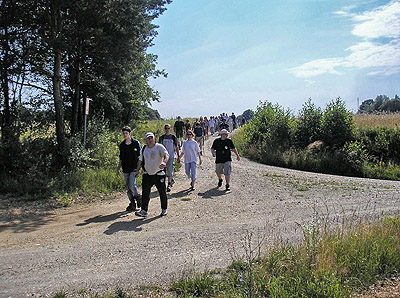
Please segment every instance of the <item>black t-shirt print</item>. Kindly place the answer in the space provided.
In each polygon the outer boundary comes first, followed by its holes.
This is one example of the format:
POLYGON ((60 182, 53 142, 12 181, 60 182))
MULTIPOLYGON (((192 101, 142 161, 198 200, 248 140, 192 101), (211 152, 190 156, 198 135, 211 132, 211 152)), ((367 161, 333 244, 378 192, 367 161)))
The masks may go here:
POLYGON ((227 138, 228 139, 223 140, 220 138, 216 139, 215 139, 211 148, 215 150, 216 152, 216 163, 224 163, 232 160, 231 157, 231 149, 234 149, 235 147, 232 140, 227 138))

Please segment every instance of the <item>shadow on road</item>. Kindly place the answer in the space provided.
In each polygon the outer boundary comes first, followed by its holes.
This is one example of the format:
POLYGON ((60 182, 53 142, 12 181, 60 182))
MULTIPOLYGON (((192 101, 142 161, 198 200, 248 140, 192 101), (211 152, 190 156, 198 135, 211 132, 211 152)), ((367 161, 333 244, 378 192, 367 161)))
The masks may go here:
POLYGON ((110 225, 104 233, 104 234, 109 235, 122 231, 134 232, 138 232, 142 231, 142 225, 148 224, 153 221, 157 219, 161 218, 161 216, 158 216, 148 219, 138 218, 131 221, 116 222, 110 225))
POLYGON ((217 188, 219 187, 215 187, 213 188, 208 190, 204 192, 199 192, 198 195, 205 199, 212 199, 214 197, 222 196, 227 194, 228 192, 222 189, 217 188))
POLYGON ((98 215, 92 218, 87 219, 82 223, 77 224, 76 226, 83 226, 87 225, 91 223, 100 223, 104 222, 113 221, 117 219, 123 217, 125 217, 130 213, 125 211, 119 211, 121 212, 116 212, 112 214, 106 215, 98 215))
POLYGON ((187 189, 185 189, 178 192, 174 193, 168 193, 168 198, 170 199, 175 198, 179 198, 186 197, 193 193, 193 190, 187 189))
POLYGON ((50 216, 53 215, 51 212, 43 212, 41 213, 36 213, 20 215, 10 214, 9 216, 2 214, 0 221, 0 233, 7 230, 11 230, 15 233, 21 233, 32 232, 49 223, 53 220, 50 216))

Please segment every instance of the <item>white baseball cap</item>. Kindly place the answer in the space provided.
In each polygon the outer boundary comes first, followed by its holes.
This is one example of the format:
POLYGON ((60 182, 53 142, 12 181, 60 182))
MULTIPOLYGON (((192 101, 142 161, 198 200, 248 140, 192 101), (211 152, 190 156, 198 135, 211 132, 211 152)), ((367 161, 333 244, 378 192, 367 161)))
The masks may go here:
POLYGON ((154 137, 153 138, 155 137, 153 133, 152 132, 148 132, 147 134, 146 132, 145 139, 146 139, 150 137, 154 137))
POLYGON ((219 134, 221 135, 224 134, 228 135, 228 131, 226 129, 222 129, 219 134))

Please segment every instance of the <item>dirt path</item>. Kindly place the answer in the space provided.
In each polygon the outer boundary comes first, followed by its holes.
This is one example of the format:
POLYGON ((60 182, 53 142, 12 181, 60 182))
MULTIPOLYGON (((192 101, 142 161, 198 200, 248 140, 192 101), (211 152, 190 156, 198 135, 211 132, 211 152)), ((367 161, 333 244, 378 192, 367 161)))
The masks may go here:
POLYGON ((332 176, 284 169, 257 164, 244 158, 240 162, 234 161, 230 192, 216 188, 217 181, 214 171, 214 161, 209 150, 213 137, 207 141, 202 166, 198 167, 198 179, 195 191, 188 191, 190 181, 185 177, 183 169, 176 174, 176 182, 169 197, 169 214, 165 217, 158 217, 160 210, 159 198, 155 194, 150 203, 149 217, 143 220, 130 213, 123 212, 129 200, 122 194, 118 199, 62 209, 49 210, 29 215, 29 208, 13 208, 6 205, 7 200, 0 200, 0 297, 21 297, 39 295, 47 296, 61 290, 90 288, 100 291, 114 289, 118 285, 128 288, 144 284, 164 284, 183 270, 194 268, 200 270, 224 267, 232 261, 233 250, 241 254, 241 241, 247 231, 264 230, 269 242, 276 236, 291 240, 301 238, 301 233, 298 224, 311 222, 316 216, 373 215, 398 212, 400 208, 400 182, 332 176))

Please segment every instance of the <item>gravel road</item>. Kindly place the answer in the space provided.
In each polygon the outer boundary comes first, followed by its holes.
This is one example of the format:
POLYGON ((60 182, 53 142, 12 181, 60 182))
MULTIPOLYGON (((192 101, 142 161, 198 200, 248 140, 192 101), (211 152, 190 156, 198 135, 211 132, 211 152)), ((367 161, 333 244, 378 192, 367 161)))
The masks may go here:
POLYGON ((0 201, 0 297, 49 297, 57 291, 66 290, 93 289, 97 291, 113 290, 117 285, 128 288, 151 284, 164 285, 183 271, 192 269, 201 270, 225 267, 232 261, 232 257, 243 253, 243 240, 248 231, 253 231, 256 236, 265 237, 266 245, 278 237, 284 240, 294 241, 302 237, 299 225, 310 223, 316 218, 331 218, 347 216, 370 216, 397 213, 400 209, 400 182, 345 177, 304 172, 262 165, 243 158, 239 161, 234 160, 230 192, 225 192, 223 187, 217 189, 217 179, 214 172, 215 165, 209 149, 214 137, 210 137, 206 144, 202 165, 198 166, 196 190, 189 191, 190 180, 185 177, 183 167, 176 175, 176 182, 169 196, 168 216, 159 218, 160 204, 156 191, 152 196, 149 209, 149 217, 143 220, 130 213, 124 213, 128 201, 124 193, 114 199, 64 208, 39 210, 38 203, 32 202, 22 204, 3 197, 0 201))

